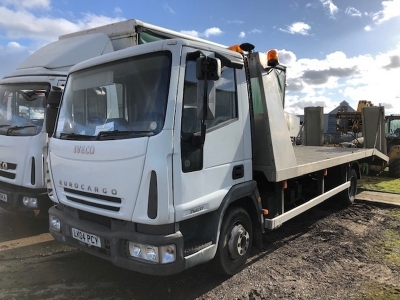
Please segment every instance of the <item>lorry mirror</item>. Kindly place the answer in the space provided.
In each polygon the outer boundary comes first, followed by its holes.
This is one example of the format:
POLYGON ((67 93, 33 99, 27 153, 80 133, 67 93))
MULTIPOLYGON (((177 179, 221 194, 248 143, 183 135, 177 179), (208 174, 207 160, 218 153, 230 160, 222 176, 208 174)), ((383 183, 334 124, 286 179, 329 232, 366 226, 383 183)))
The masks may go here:
POLYGON ((46 118, 45 122, 46 127, 46 131, 49 136, 53 134, 55 126, 55 122, 57 117, 58 110, 58 106, 56 106, 48 105, 46 111, 46 118))
POLYGON ((45 126, 46 124, 46 131, 48 135, 49 135, 53 134, 57 115, 59 106, 61 99, 63 91, 63 87, 61 87, 53 86, 51 91, 48 97, 47 98, 46 121, 45 126))
POLYGON ((53 86, 51 91, 50 92, 48 97, 47 98, 47 104, 52 106, 56 106, 58 107, 60 103, 62 94, 63 92, 63 87, 53 86))
POLYGON ((214 80, 214 81, 219 79, 221 75, 221 63, 220 59, 216 58, 206 57, 203 56, 196 59, 196 76, 198 80, 214 80))
POLYGON ((210 120, 214 119, 215 115, 215 107, 216 87, 215 82, 210 80, 199 80, 197 86, 197 118, 201 120, 210 120))

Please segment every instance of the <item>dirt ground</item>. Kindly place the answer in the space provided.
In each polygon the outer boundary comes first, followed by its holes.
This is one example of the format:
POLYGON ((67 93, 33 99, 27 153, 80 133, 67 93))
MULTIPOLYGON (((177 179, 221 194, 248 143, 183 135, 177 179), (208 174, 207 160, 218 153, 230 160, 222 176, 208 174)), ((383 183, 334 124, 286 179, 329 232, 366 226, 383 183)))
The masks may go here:
POLYGON ((230 299, 361 299, 400 299, 400 208, 385 206, 363 202, 358 202, 349 208, 344 209, 329 201, 314 208, 286 223, 281 228, 264 234, 263 249, 254 249, 245 269, 235 276, 228 278, 210 272, 207 265, 198 266, 176 275, 167 277, 157 277, 139 274, 127 270, 116 268, 112 264, 67 247, 61 247, 53 241, 40 244, 38 249, 10 250, 0 252, 0 299, 177 299, 230 299))

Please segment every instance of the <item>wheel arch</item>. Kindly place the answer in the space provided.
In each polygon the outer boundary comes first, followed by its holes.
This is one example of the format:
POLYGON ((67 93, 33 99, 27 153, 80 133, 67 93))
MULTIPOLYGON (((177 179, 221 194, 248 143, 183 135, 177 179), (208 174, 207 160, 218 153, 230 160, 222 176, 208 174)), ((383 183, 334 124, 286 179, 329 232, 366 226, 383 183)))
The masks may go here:
POLYGON ((238 207, 242 207, 249 214, 252 224, 254 233, 261 232, 263 227, 262 208, 260 201, 259 203, 260 195, 257 186, 257 182, 253 180, 251 181, 235 185, 231 188, 222 201, 220 207, 214 212, 213 223, 214 221, 213 227, 217 230, 214 232, 213 243, 218 244, 221 229, 223 220, 227 210, 231 207, 235 206, 238 207))

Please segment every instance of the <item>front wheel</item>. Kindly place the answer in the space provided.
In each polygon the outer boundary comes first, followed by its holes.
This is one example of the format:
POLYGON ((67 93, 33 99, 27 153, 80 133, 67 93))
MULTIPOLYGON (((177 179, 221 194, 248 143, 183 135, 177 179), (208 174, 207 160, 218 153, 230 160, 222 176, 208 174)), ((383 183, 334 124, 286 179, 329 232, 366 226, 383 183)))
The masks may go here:
POLYGON ((251 249, 252 240, 253 236, 251 220, 247 212, 242 208, 236 207, 227 210, 222 223, 220 237, 219 239, 217 252, 213 263, 214 269, 219 273, 231 276, 242 270, 245 265, 251 249))

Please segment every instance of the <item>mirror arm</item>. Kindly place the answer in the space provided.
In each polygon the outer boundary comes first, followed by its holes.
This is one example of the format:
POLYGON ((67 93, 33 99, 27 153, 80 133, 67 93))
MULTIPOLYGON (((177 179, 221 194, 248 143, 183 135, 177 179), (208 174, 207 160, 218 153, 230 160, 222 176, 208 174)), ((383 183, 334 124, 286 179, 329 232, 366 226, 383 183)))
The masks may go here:
POLYGON ((202 110, 203 116, 201 122, 201 137, 199 142, 199 146, 203 146, 205 141, 206 129, 206 124, 205 122, 207 114, 208 106, 208 92, 207 94, 208 88, 208 79, 207 72, 205 72, 204 77, 204 86, 203 105, 203 112, 202 110))

